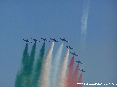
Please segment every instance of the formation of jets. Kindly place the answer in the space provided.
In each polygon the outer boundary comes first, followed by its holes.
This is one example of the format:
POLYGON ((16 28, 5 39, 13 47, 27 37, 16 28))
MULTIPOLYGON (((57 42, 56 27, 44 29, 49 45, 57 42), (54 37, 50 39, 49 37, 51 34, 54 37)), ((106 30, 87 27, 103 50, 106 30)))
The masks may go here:
MULTIPOLYGON (((80 60, 79 61, 75 61, 79 64, 79 63, 82 64, 83 64, 80 60)), ((79 69, 80 71, 85 72, 87 71, 82 70, 84 69, 79 69)))
MULTIPOLYGON (((51 42, 45 38, 41 38, 44 42, 49 41, 47 42, 51 42)), ((53 39, 51 38, 49 39, 55 42, 57 42, 59 41, 54 38, 53 39)), ((33 43, 27 39, 25 40, 26 39, 22 39, 26 42, 33 43)), ((36 39, 30 38, 33 40, 35 41, 33 42, 41 42, 36 39)), ((68 42, 70 41, 67 41, 65 38, 61 39, 63 38, 59 38, 63 41, 68 42)), ((70 46, 68 47, 71 49, 72 49, 70 46)))
MULTIPOLYGON (((45 38, 40 38, 45 42, 51 42, 45 38)), ((51 38, 49 39, 55 42, 57 42, 59 41, 54 38, 51 38)), ((41 42, 39 40, 31 38, 35 43, 37 42, 41 42)), ((59 39, 65 42, 70 42, 68 41, 64 38, 63 39, 61 38, 59 39)), ((22 39, 26 42, 31 43, 33 43, 27 39, 22 39)), ((75 56, 80 56, 78 55, 74 52, 72 53, 71 51, 70 53, 75 56)), ((75 49, 70 46, 65 46, 69 49, 75 49)), ((80 64, 84 64, 80 61, 75 61, 79 64, 80 62, 80 64)), ((85 72, 82 68, 81 71, 79 68, 80 71, 85 72)))

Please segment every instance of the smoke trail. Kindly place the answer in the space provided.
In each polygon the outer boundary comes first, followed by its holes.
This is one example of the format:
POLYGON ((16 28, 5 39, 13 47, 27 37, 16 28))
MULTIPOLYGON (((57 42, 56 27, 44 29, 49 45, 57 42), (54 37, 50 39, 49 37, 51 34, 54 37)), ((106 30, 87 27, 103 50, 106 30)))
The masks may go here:
POLYGON ((22 87, 22 85, 24 81, 23 79, 25 74, 26 74, 26 70, 28 69, 27 65, 28 66, 29 52, 28 54, 28 44, 27 42, 25 48, 23 52, 22 64, 21 68, 16 77, 15 86, 16 87, 22 87))
POLYGON ((28 45, 27 43, 23 54, 22 64, 22 68, 21 72, 23 76, 28 73, 27 72, 27 71, 29 67, 28 66, 29 56, 28 49, 28 45))
MULTIPOLYGON (((81 73, 78 80, 78 83, 82 83, 82 73, 81 73)), ((77 84, 77 87, 82 87, 82 84, 77 84)))
POLYGON ((38 86, 41 87, 49 87, 50 86, 49 82, 50 68, 52 59, 52 55, 54 44, 54 43, 53 41, 48 51, 42 66, 42 70, 40 79, 39 84, 38 86))
POLYGON ((86 43, 87 29, 87 22, 88 18, 89 6, 89 0, 85 0, 83 11, 83 14, 81 20, 81 47, 84 49, 86 47, 86 43))
POLYGON ((72 80, 72 85, 73 87, 77 87, 77 80, 78 76, 79 64, 76 66, 75 72, 73 73, 72 80))
POLYGON ((70 62, 68 69, 67 82, 67 87, 71 87, 72 86, 71 83, 73 71, 74 60, 74 56, 73 56, 70 62))
POLYGON ((23 86, 21 87, 32 87, 31 84, 32 86, 31 81, 31 76, 29 75, 25 75, 23 78, 23 86))
POLYGON ((42 68, 42 63, 44 55, 45 47, 45 42, 44 42, 40 50, 39 57, 38 57, 36 65, 35 65, 33 77, 32 84, 33 87, 38 87, 37 84, 38 86, 38 81, 40 77, 40 73, 42 68))
MULTIPOLYGON (((73 76, 72 75, 73 71, 74 60, 74 56, 73 56, 70 62, 68 69, 68 76, 73 76)), ((72 77, 70 77, 70 78, 71 78, 72 77)))
POLYGON ((32 47, 31 54, 30 52, 29 64, 29 71, 28 73, 30 76, 33 68, 33 66, 35 55, 36 45, 36 41, 32 47))
POLYGON ((57 83, 58 81, 58 87, 66 87, 66 80, 65 80, 67 68, 68 61, 69 53, 69 49, 68 49, 63 60, 60 68, 60 69, 58 77, 59 75, 58 80, 57 83))
POLYGON ((57 79, 57 74, 60 64, 60 60, 62 52, 63 47, 63 43, 62 43, 57 51, 57 52, 52 65, 52 71, 51 76, 52 80, 51 78, 51 85, 52 83, 51 87, 56 87, 57 79))
POLYGON ((32 47, 32 49, 30 53, 29 59, 26 61, 27 63, 26 67, 28 68, 24 68, 26 69, 24 71, 26 72, 22 75, 24 75, 23 78, 23 87, 31 87, 32 86, 31 81, 31 77, 33 66, 35 55, 36 46, 36 42, 35 42, 32 47))
POLYGON ((18 73, 16 76, 15 87, 22 87, 22 74, 23 73, 19 72, 18 73))

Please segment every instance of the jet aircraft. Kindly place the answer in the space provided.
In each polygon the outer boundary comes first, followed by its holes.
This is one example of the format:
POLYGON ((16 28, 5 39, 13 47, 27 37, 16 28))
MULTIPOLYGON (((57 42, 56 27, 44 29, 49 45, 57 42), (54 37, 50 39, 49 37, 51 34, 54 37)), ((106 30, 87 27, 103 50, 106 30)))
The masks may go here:
POLYGON ((59 38, 63 41, 68 42, 70 41, 67 41, 65 38, 61 39, 63 38, 59 38))
POLYGON ((80 71, 85 72, 87 72, 82 69, 80 70, 79 68, 80 71))
POLYGON ((32 39, 36 42, 39 41, 37 42, 41 42, 36 39, 30 38, 32 39))
POLYGON ((42 40, 47 41, 47 39, 45 38, 41 38, 42 40))
POLYGON ((55 42, 58 42, 55 38, 53 38, 55 39, 49 38, 55 42))
POLYGON ((26 39, 22 39, 26 42, 33 43, 27 39, 25 40, 26 39))
POLYGON ((75 49, 69 46, 65 46, 70 49, 75 49))
POLYGON ((76 55, 74 51, 74 53, 70 52, 72 54, 76 56, 78 56, 77 53, 76 55))
POLYGON ((84 64, 80 62, 82 61, 76 61, 79 65, 79 63, 84 64))

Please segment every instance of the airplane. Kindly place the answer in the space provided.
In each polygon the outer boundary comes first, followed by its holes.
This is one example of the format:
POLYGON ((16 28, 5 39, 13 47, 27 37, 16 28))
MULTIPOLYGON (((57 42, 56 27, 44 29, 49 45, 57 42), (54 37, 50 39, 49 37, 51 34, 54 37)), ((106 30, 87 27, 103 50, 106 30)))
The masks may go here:
POLYGON ((27 39, 25 40, 26 39, 22 39, 26 42, 33 43, 27 39))
POLYGON ((74 51, 74 53, 70 52, 72 54, 76 56, 78 56, 77 53, 76 55, 74 51))
POLYGON ((46 38, 40 38, 43 39, 44 41, 48 41, 47 40, 46 38))
POLYGON ((71 46, 65 46, 70 49, 75 49, 70 47, 71 46))
POLYGON ((80 62, 82 61, 75 61, 78 62, 79 65, 79 63, 84 64, 80 62))
POLYGON ((36 39, 30 38, 32 39, 36 42, 39 41, 37 42, 41 42, 36 39))
POLYGON ((80 70, 79 68, 80 71, 85 72, 87 71, 83 71, 83 69, 80 70))
POLYGON ((61 39, 63 38, 59 38, 63 41, 68 42, 70 42, 64 39, 66 38, 61 39))
POLYGON ((49 38, 55 42, 58 42, 55 38, 53 38, 55 39, 49 38))

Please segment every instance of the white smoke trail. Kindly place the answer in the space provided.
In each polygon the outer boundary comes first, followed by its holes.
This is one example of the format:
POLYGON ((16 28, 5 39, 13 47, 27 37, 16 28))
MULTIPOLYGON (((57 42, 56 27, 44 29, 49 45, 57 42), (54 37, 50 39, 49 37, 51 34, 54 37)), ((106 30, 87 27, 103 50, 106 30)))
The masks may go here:
POLYGON ((57 77, 58 75, 57 74, 59 73, 57 73, 60 65, 60 61, 63 48, 63 43, 62 43, 57 51, 57 52, 54 59, 52 66, 51 79, 51 87, 56 87, 57 83, 56 85, 57 81, 57 77))
POLYGON ((89 11, 89 5, 90 1, 89 0, 85 0, 84 4, 83 13, 81 20, 81 47, 84 49, 86 47, 86 43, 87 31, 87 23, 89 11))
POLYGON ((52 55, 54 44, 54 43, 53 41, 48 51, 42 66, 42 70, 41 75, 39 82, 39 86, 37 87, 49 87, 50 86, 49 82, 50 84, 49 80, 50 72, 50 68, 52 59, 52 55))
POLYGON ((63 60, 58 74, 59 74, 58 77, 57 82, 58 82, 57 86, 60 87, 66 87, 66 80, 65 80, 67 68, 68 61, 69 53, 69 49, 68 49, 63 60))

